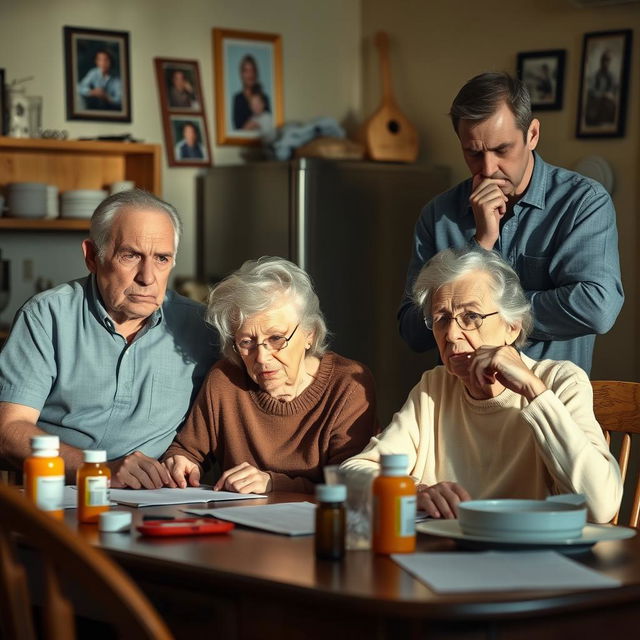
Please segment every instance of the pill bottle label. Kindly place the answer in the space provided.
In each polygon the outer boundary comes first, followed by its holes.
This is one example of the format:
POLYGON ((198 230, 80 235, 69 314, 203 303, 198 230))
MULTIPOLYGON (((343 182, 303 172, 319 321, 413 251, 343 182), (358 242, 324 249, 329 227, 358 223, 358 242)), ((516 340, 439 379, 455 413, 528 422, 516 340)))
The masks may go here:
POLYGON ((416 495, 410 495, 408 496, 398 496, 396 500, 396 535, 401 537, 414 536, 415 532, 416 504, 416 495))
POLYGON ((64 495, 64 475, 58 476, 40 476, 36 478, 36 504, 42 511, 57 511, 63 509, 64 495))
POLYGON ((85 478, 85 505, 89 507, 102 506, 109 506, 109 482, 107 476, 89 476, 85 478))

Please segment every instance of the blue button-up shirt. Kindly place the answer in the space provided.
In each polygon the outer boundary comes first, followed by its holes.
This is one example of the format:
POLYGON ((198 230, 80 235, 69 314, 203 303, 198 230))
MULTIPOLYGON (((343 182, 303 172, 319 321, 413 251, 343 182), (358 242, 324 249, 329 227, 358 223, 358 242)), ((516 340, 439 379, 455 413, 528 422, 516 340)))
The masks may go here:
POLYGON ((130 344, 119 334, 101 302, 93 275, 36 295, 19 310, 9 337, 0 355, 0 401, 21 404, 40 411, 38 426, 69 444, 82 449, 107 449, 108 459, 116 459, 137 450, 156 459, 166 450, 183 421, 207 371, 216 359, 218 351, 216 335, 204 322, 202 305, 169 291, 161 308, 155 312, 130 344))
MULTIPOLYGON (((609 195, 600 183, 573 172, 547 164, 534 152, 534 168, 529 187, 513 208, 513 215, 503 223, 495 249, 517 272, 534 313, 534 329, 524 353, 535 359, 570 360, 590 373, 595 335, 607 332, 614 324, 624 300, 620 274, 615 209, 609 195)), ((413 254, 408 271, 405 295, 398 314, 401 335, 415 351, 423 351, 436 345, 432 334, 425 327, 421 311, 411 302, 410 291, 423 264, 440 250, 474 245, 475 221, 469 201, 472 188, 471 178, 433 199, 425 206, 416 225, 413 254)))

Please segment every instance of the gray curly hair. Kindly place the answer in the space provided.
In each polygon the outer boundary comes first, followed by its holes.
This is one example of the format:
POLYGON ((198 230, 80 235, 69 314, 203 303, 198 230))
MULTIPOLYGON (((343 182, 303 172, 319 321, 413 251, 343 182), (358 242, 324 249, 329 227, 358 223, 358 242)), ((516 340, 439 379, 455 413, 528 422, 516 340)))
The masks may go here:
POLYGON ((309 276, 303 269, 283 258, 264 256, 258 259, 246 261, 240 268, 225 278, 212 289, 209 296, 206 320, 219 332, 222 355, 241 366, 242 361, 233 348, 236 332, 248 318, 256 314, 269 310, 280 297, 284 296, 296 306, 299 314, 301 329, 314 332, 312 343, 307 355, 320 357, 326 352, 328 332, 318 299, 309 276))
POLYGON ((426 317, 430 316, 433 295, 441 287, 471 272, 480 271, 487 273, 491 279, 491 288, 497 308, 503 320, 512 327, 520 325, 521 331, 512 345, 519 348, 524 346, 533 327, 533 317, 530 304, 525 295, 516 272, 506 263, 498 253, 474 247, 469 247, 462 249, 446 249, 433 256, 423 267, 417 277, 413 287, 413 301, 421 309, 426 317))

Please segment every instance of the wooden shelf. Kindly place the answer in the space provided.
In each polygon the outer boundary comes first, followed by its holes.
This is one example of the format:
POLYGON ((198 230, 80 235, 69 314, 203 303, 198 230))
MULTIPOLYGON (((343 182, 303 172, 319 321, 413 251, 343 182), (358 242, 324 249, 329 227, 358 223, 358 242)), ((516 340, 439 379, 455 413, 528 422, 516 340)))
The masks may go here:
MULTIPOLYGON (((107 189, 111 183, 124 180, 131 180, 139 187, 161 196, 160 145, 139 143, 15 138, 0 136, 0 189, 6 193, 6 185, 15 182, 42 182, 57 186, 60 192, 81 189, 107 189)), ((85 231, 89 229, 89 220, 63 219, 34 219, 0 218, 0 229, 19 231, 85 231)))
POLYGON ((4 217, 0 219, 0 230, 25 231, 88 231, 90 227, 90 220, 86 219, 29 219, 4 217))
POLYGON ((136 185, 161 196, 160 146, 153 144, 67 140, 63 141, 43 139, 0 137, 0 188, 12 182, 39 181, 58 186, 60 192, 76 189, 105 189, 111 183, 122 180, 132 180, 136 185))

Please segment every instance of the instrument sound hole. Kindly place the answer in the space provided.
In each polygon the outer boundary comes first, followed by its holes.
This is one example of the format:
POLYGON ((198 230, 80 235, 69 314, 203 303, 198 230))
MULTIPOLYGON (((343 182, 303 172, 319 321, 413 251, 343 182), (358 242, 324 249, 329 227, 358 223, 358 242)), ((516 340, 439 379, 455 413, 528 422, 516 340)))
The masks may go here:
POLYGON ((387 126, 388 130, 393 134, 397 134, 400 130, 400 125, 398 121, 394 120, 390 120, 389 122, 388 120, 387 126))

